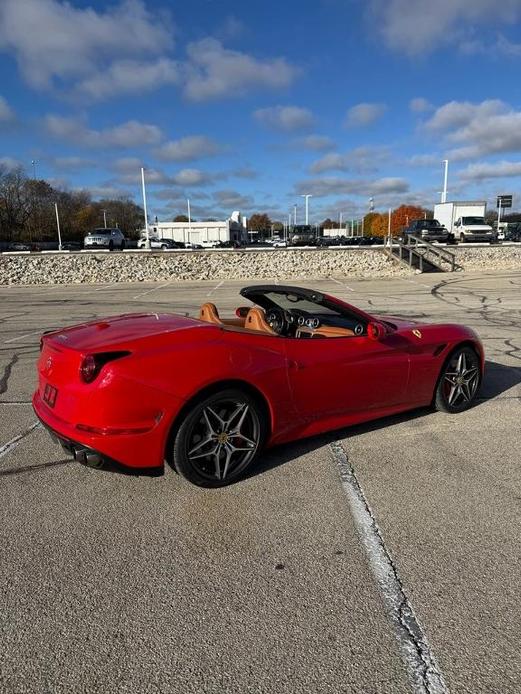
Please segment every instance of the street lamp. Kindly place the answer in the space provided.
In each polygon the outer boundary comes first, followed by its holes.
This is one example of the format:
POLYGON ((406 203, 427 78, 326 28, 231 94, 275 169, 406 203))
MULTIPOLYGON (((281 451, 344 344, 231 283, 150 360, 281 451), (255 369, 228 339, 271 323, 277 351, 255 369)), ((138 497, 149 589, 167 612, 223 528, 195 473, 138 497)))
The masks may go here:
POLYGON ((305 224, 308 225, 309 223, 309 217, 308 213, 309 209, 309 198, 312 197, 312 194, 303 194, 300 196, 305 198, 305 224))
POLYGON ((55 203, 55 210, 57 227, 59 246, 59 251, 63 250, 62 249, 61 235, 60 226, 58 207, 57 203, 55 203))
POLYGON ((141 167, 142 189, 144 209, 145 223, 146 238, 145 245, 145 249, 150 250, 151 248, 149 232, 147 206, 146 197, 145 180, 144 169, 145 168, 141 167))
POLYGON ((443 190, 441 194, 441 203, 445 203, 447 201, 447 197, 448 175, 448 170, 449 160, 445 159, 444 161, 443 159, 444 167, 444 185, 443 190))
POLYGON ((293 215, 294 219, 294 224, 296 227, 297 221, 297 204, 294 204, 294 211, 293 215))
POLYGON ((36 168, 37 160, 32 160, 31 162, 33 169, 33 179, 36 180, 36 168))
POLYGON ((107 226, 106 215, 106 210, 104 209, 102 209, 104 221, 104 227, 106 230, 107 226))

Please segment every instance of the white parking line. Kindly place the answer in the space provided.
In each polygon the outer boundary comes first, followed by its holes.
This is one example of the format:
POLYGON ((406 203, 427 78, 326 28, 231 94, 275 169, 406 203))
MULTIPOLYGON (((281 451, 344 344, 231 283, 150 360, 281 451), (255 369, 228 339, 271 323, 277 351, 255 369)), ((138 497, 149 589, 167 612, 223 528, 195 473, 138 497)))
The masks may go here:
POLYGON ((0 459, 4 457, 11 451, 18 446, 21 441, 29 434, 35 429, 41 425, 39 421, 33 423, 30 427, 20 434, 19 434, 14 437, 4 445, 0 446, 0 459))
POLYGON ((157 287, 154 287, 131 298, 136 299, 149 294, 150 293, 161 289, 168 286, 170 284, 175 280, 173 279, 172 279, 167 282, 157 287))
POLYGON ((448 690, 422 628, 417 619, 411 604, 405 592, 395 564, 387 548, 372 511, 341 443, 337 441, 328 445, 333 458, 339 467, 341 479, 356 528, 366 552, 372 572, 378 584, 389 617, 393 625, 403 661, 406 667, 415 694, 448 694, 448 690))
POLYGON ((420 282, 418 282, 415 280, 399 277, 398 279, 421 286, 426 288, 431 289, 431 286, 420 282))
POLYGON ((207 297, 211 296, 213 293, 214 292, 220 288, 224 282, 224 280, 221 280, 217 285, 206 294, 207 297))
POLYGON ((331 276, 330 275, 329 279, 345 288, 346 289, 352 292, 356 291, 355 290, 349 286, 342 282, 331 276))
POLYGON ((38 330, 33 332, 12 338, 8 340, 4 341, 4 344, 8 344, 16 341, 24 339, 24 338, 36 335, 40 335, 42 332, 42 330, 38 330))

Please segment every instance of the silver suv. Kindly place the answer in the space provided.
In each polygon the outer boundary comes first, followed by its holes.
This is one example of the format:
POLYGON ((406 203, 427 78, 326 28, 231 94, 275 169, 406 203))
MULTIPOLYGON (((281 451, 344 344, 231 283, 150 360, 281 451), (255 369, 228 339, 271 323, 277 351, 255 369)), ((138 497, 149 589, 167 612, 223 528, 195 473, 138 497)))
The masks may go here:
POLYGON ((87 234, 84 238, 84 249, 99 248, 105 248, 111 251, 117 248, 123 250, 125 247, 125 238, 121 230, 117 228, 97 228, 87 234))

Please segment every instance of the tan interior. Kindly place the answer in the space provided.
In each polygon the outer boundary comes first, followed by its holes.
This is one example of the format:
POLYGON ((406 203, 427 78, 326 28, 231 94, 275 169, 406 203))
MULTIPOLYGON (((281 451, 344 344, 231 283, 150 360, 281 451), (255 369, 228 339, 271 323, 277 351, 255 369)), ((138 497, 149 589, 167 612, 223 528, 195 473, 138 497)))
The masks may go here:
MULTIPOLYGON (((214 303, 208 302, 201 306, 199 314, 200 320, 219 325, 246 329, 251 331, 267 333, 273 335, 278 335, 266 321, 264 310, 258 307, 252 307, 248 312, 245 318, 222 319, 219 315, 217 308, 214 303)), ((332 326, 320 326, 319 328, 313 329, 304 327, 299 329, 296 333, 305 333, 314 338, 345 337, 350 337, 356 335, 353 331, 347 328, 336 327, 332 326)))

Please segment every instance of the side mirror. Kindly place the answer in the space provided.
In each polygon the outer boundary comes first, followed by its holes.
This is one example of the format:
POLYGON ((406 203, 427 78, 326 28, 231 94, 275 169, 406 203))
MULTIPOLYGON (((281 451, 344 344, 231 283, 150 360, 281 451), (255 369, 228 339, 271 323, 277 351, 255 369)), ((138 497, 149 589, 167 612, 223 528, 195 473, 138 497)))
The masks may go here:
POLYGON ((386 332, 385 327, 380 323, 374 321, 367 324, 367 335, 369 339, 376 341, 381 340, 385 336, 386 332))

